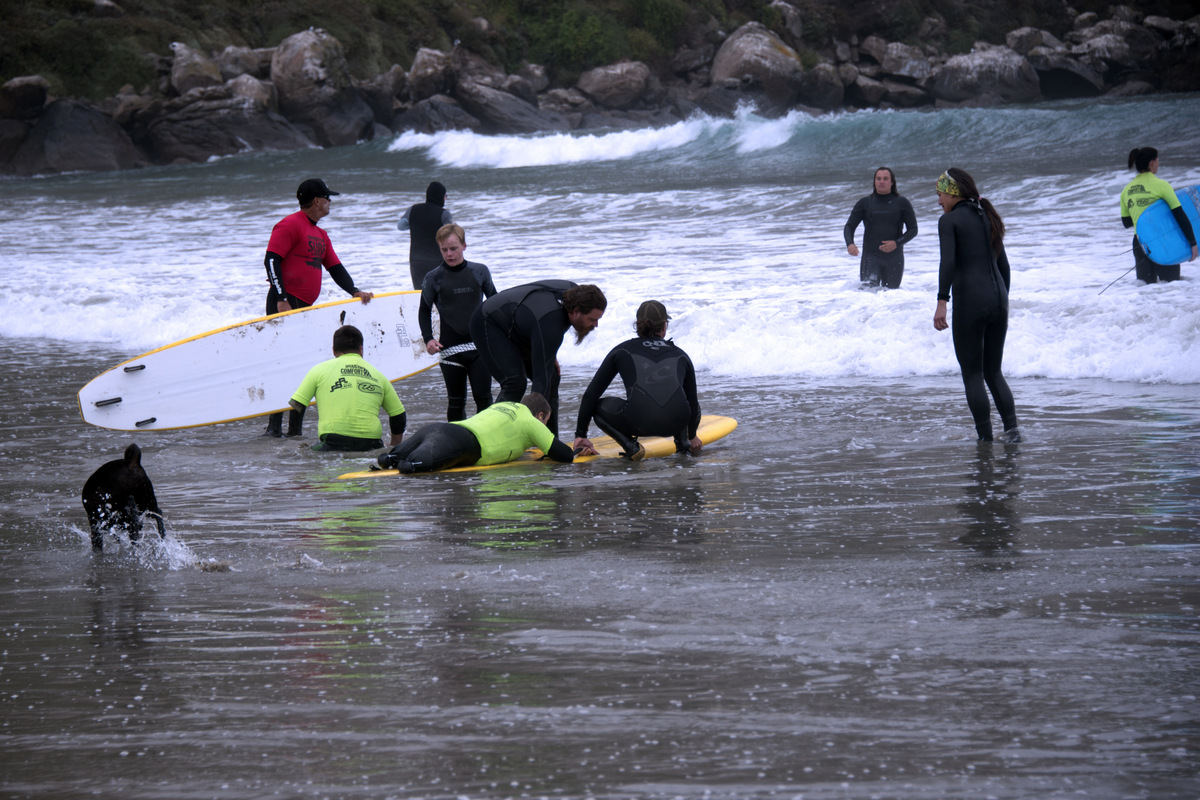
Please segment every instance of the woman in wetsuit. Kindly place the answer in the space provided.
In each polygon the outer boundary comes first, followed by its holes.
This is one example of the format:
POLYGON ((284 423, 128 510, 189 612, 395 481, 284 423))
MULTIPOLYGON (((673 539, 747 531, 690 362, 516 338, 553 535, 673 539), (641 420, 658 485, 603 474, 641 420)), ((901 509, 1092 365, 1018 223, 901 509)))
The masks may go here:
POLYGON ((938 202, 944 212, 939 221, 940 261, 937 303, 933 324, 938 331, 951 327, 956 356, 960 366, 968 403, 980 441, 993 441, 988 389, 1003 422, 1006 442, 1020 442, 1013 396, 1001 372, 1004 344, 1007 331, 1010 269, 1003 243, 1004 223, 990 202, 981 197, 971 176, 959 168, 949 168, 937 181, 938 202), (955 302, 952 323, 947 322, 947 304, 952 296, 955 302))
MULTIPOLYGON (((1159 166, 1158 151, 1153 147, 1133 148, 1128 157, 1128 167, 1137 170, 1138 174, 1121 192, 1121 217, 1125 228, 1133 228, 1144 210, 1160 199, 1164 200, 1192 249, 1191 260, 1197 259, 1197 245, 1195 233, 1171 185, 1156 176, 1159 166)), ((1133 251, 1135 258, 1136 278, 1146 283, 1166 282, 1179 280, 1181 275, 1180 265, 1161 265, 1149 259, 1135 234, 1133 241, 1133 251)))

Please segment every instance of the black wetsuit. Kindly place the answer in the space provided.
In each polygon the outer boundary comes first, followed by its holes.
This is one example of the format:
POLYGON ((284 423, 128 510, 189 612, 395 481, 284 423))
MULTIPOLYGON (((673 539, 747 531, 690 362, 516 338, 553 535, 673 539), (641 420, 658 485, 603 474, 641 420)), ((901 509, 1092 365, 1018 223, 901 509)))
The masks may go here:
MULTIPOLYGON (((471 343, 470 318, 484 297, 495 296, 496 290, 487 267, 480 263, 465 261, 454 268, 443 263, 426 275, 423 283, 418 319, 422 336, 427 345, 432 339, 432 307, 438 308, 441 325, 439 342, 445 348, 471 343)), ((454 354, 439 363, 448 394, 447 420, 452 421, 465 419, 467 386, 469 380, 477 413, 492 404, 491 375, 487 366, 474 350, 454 354)))
POLYGON ((425 275, 442 263, 440 248, 436 240, 436 234, 439 228, 452 221, 452 215, 440 205, 432 202, 414 204, 403 216, 397 226, 402 230, 407 228, 410 232, 410 275, 414 289, 418 290, 422 288, 425 275))
POLYGON ((1016 429, 1017 422, 1013 397, 1001 371, 1008 320, 1008 291, 1010 280, 1010 266, 1002 244, 997 254, 990 243, 991 225, 984 211, 977 203, 965 200, 959 202, 939 219, 940 259, 938 300, 950 300, 953 296, 952 333, 956 356, 960 365, 968 403, 979 437, 984 440, 993 439, 988 396, 989 389, 1007 432, 1016 429))
POLYGON ((495 294, 478 307, 471 317, 470 332, 479 354, 500 386, 497 401, 519 402, 526 392, 527 379, 532 383, 530 391, 542 394, 551 406, 551 417, 546 426, 557 436, 559 375, 556 362, 557 352, 571 324, 562 306, 563 293, 577 284, 563 280, 546 280, 514 287, 495 294))
POLYGON ((590 421, 594 419, 598 427, 612 438, 629 454, 636 450, 635 438, 642 435, 673 436, 678 449, 687 449, 689 441, 696 436, 701 416, 697 393, 694 367, 686 353, 671 341, 656 337, 638 337, 621 343, 611 350, 598 369, 581 400, 575 438, 586 438, 590 421), (626 399, 601 396, 618 373, 625 384, 626 399))
POLYGON ((871 285, 898 289, 902 279, 904 266, 903 245, 917 236, 917 224, 913 208, 907 199, 897 194, 880 195, 873 192, 856 203, 844 228, 844 238, 847 246, 853 244, 855 232, 859 224, 865 222, 860 264, 860 280, 871 285), (897 247, 890 254, 879 250, 881 242, 894 239, 897 247))

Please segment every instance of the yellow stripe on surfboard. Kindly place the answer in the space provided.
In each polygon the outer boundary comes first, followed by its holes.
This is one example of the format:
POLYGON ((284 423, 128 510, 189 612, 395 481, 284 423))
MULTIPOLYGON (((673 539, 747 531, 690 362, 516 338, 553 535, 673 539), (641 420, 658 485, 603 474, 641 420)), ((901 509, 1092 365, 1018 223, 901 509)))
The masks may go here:
MULTIPOLYGON (((713 415, 703 415, 697 434, 703 444, 707 445, 724 437, 737 428, 737 421, 729 417, 713 415)), ((608 435, 591 439, 599 455, 577 456, 573 463, 584 463, 600 459, 620 458, 621 448, 608 435)), ((534 463, 543 457, 542 450, 531 448, 516 460, 500 464, 480 466, 467 466, 437 471, 447 473, 485 470, 534 463)), ((646 458, 670 456, 676 452, 674 440, 670 437, 640 437, 639 441, 646 450, 646 458)), ((338 476, 338 480, 385 477, 400 475, 399 470, 369 470, 346 473, 338 476)))

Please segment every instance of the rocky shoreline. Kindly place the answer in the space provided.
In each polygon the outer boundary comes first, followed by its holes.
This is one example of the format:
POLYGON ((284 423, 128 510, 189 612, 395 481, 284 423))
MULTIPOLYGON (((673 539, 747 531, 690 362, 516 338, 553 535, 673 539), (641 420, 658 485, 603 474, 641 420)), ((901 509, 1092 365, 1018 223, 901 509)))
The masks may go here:
MULTIPOLYGON (((784 29, 777 32, 753 21, 728 34, 713 22, 692 31, 665 74, 657 74, 643 62, 626 61, 585 71, 571 86, 551 86, 545 67, 529 64, 510 75, 460 46, 447 52, 422 48, 407 71, 398 66, 365 81, 352 78, 341 44, 322 29, 308 29, 284 39, 276 48, 230 48, 209 56, 176 42, 169 56, 156 56, 159 84, 136 92, 131 85, 101 104, 49 96, 49 83, 39 76, 17 77, 0 86, 0 174, 19 177, 74 171, 120 170, 158 164, 188 163, 249 151, 337 147, 405 131, 465 130, 496 135, 666 126, 698 113, 729 118, 748 103, 762 116, 778 117, 796 109, 813 114, 862 108, 911 109, 999 105, 1053 99, 1123 96, 1200 89, 1200 22, 1145 16, 1127 6, 1115 6, 1109 19, 1082 13, 1062 41, 1043 29, 1025 28, 1010 31, 1003 46, 978 42, 969 54, 948 56, 932 44, 919 47, 874 36, 846 42, 831 40, 818 63, 804 69, 798 50, 803 24, 799 10, 784 0, 774 0, 784 29)), ((945 22, 932 17, 925 22, 920 39, 934 43, 945 34, 945 22)))

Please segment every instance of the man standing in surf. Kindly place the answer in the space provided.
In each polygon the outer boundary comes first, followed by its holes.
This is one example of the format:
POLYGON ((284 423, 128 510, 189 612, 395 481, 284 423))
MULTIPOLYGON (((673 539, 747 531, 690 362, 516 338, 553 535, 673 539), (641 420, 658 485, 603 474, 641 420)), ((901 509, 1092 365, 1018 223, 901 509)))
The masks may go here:
POLYGON ((844 236, 848 253, 853 256, 859 255, 859 250, 854 243, 854 234, 859 224, 864 222, 863 246, 860 263, 860 281, 866 286, 900 288, 904 266, 903 246, 917 235, 917 222, 910 202, 898 194, 894 173, 889 167, 880 167, 874 172, 873 193, 860 199, 856 204, 844 228, 844 236))
MULTIPOLYGON (((312 178, 302 182, 295 193, 301 209, 286 217, 273 227, 264 262, 270 286, 266 300, 266 312, 268 316, 311 306, 320 295, 323 270, 327 270, 340 288, 365 303, 369 302, 373 294, 357 288, 349 274, 336 255, 329 236, 317 223, 330 213, 331 197, 340 194, 329 189, 322 179, 312 178)), ((278 437, 282 435, 282 412, 269 416, 266 436, 278 437)), ((303 415, 292 411, 289 416, 288 436, 301 436, 303 415)))
POLYGON ((557 438, 559 371, 556 355, 566 332, 574 328, 577 346, 597 326, 607 306, 606 298, 596 285, 579 285, 563 280, 545 280, 511 288, 493 295, 475 310, 470 320, 470 332, 479 354, 500 386, 500 393, 495 402, 519 402, 526 392, 527 380, 531 382, 531 391, 545 397, 552 410, 547 425, 557 438))

